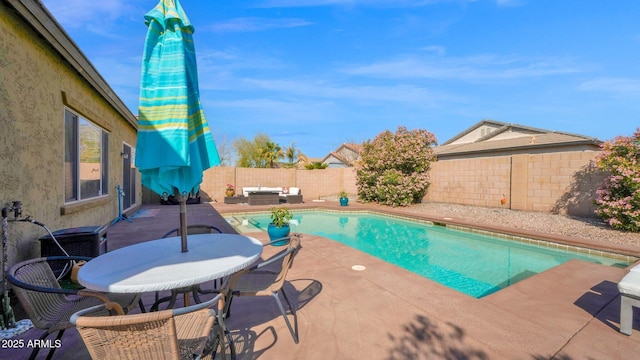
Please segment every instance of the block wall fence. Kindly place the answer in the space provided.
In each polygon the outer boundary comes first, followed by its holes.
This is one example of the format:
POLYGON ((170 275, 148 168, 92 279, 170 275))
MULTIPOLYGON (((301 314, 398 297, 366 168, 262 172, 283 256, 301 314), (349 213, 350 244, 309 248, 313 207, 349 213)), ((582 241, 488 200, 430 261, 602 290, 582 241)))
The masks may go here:
POLYGON ((599 151, 575 151, 567 152, 536 154, 525 154, 506 156, 449 160, 435 162, 430 173, 431 185, 423 201, 441 202, 493 207, 505 207, 516 210, 551 212, 580 216, 595 216, 593 201, 596 197, 596 190, 602 185, 605 175, 594 168, 594 160, 599 151), (506 204, 502 205, 500 200, 506 197, 506 204))
POLYGON ((237 194, 241 193, 243 187, 253 187, 257 186, 270 187, 297 187, 301 189, 304 201, 308 202, 314 199, 336 196, 341 190, 345 190, 354 199, 357 193, 355 168, 330 168, 319 170, 279 169, 224 167, 216 167, 205 171, 201 190, 201 196, 209 201, 214 200, 222 203, 227 184, 233 184, 237 194))
MULTIPOLYGON (((551 212, 581 216, 594 216, 596 191, 603 181, 604 175, 596 170, 593 164, 598 151, 573 151, 537 154, 525 154, 445 160, 434 162, 430 173, 431 184, 423 201, 461 204, 490 207, 504 207, 516 210, 551 212), (506 197, 506 204, 501 204, 502 197, 506 197)), ((239 194, 244 186, 263 186, 268 187, 293 186, 301 188, 305 203, 314 199, 336 197, 339 191, 344 189, 353 199, 357 195, 355 168, 330 168, 319 170, 240 168, 232 167, 215 167, 205 172, 201 190, 202 200, 223 202, 226 185, 231 183, 239 194)))

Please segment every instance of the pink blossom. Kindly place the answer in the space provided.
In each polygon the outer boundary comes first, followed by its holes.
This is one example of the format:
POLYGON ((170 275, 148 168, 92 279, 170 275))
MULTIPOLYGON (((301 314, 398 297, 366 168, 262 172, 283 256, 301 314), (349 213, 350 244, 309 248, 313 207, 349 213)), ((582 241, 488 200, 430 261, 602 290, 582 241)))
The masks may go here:
POLYGON ((611 141, 603 143, 601 152, 596 159, 596 164, 599 169, 609 173, 603 185, 596 193, 597 197, 595 201, 599 208, 595 211, 614 228, 622 230, 635 231, 640 231, 640 128, 638 128, 632 137, 625 137, 619 136, 611 141))

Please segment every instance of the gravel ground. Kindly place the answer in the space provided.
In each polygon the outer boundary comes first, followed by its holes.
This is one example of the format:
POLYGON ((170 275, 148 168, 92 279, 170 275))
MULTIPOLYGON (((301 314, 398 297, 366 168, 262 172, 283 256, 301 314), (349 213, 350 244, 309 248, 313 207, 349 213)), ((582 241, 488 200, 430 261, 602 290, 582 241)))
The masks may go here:
POLYGON ((405 208, 407 212, 429 216, 440 217, 449 217, 490 225, 513 228, 590 240, 626 245, 640 248, 640 233, 624 232, 612 229, 599 218, 580 218, 548 213, 520 211, 500 208, 494 208, 438 203, 424 203, 405 208))

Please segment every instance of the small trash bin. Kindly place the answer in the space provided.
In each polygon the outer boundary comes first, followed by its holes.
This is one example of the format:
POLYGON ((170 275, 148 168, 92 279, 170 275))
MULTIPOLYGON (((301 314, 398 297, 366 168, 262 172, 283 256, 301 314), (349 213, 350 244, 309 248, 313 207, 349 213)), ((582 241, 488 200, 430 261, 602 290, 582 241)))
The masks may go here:
MULTIPOLYGON (((53 235, 58 242, 67 253, 71 256, 97 257, 107 251, 107 226, 86 226, 84 227, 70 228, 54 231, 53 235)), ((41 248, 41 256, 45 257, 52 256, 63 256, 65 255, 52 239, 49 234, 40 238, 41 248)), ((50 264, 55 274, 58 275, 64 266, 64 263, 55 262, 50 264)))

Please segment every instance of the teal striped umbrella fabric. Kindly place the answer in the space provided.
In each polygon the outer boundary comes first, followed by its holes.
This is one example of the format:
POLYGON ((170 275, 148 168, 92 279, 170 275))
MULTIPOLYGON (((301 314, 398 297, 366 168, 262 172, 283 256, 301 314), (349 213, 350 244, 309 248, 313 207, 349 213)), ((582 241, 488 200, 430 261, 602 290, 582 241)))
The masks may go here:
POLYGON ((148 28, 143 57, 139 108, 138 133, 135 164, 141 172, 143 185, 163 196, 178 194, 183 195, 196 192, 201 184, 204 170, 219 164, 220 160, 200 102, 195 51, 192 35, 194 30, 178 0, 162 0, 144 16, 148 28))
POLYGON ((141 174, 142 184, 162 196, 176 195, 180 203, 180 222, 182 241, 182 251, 187 253, 186 222, 186 200, 189 193, 196 193, 202 181, 203 171, 221 163, 200 102, 195 51, 192 35, 194 30, 178 0, 161 0, 154 9, 145 14, 145 22, 148 28, 143 57, 139 106, 138 131, 135 163, 141 174))

